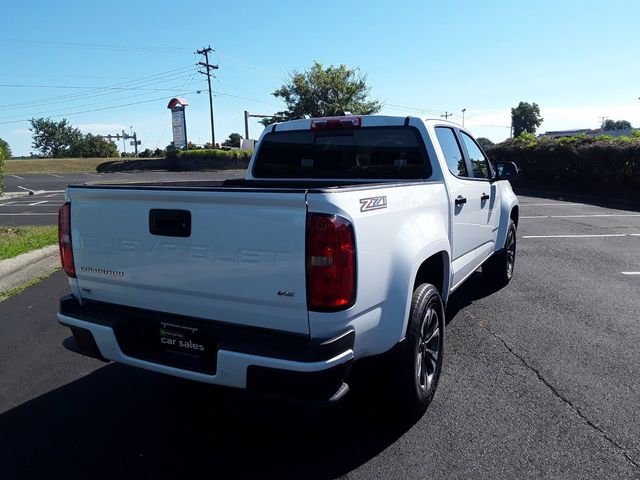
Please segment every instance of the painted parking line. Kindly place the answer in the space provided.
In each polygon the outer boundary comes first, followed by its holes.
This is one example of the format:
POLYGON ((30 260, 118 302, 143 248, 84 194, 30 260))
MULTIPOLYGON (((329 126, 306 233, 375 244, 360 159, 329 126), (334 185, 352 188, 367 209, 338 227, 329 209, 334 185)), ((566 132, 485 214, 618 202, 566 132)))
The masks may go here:
POLYGON ((25 212, 23 213, 0 213, 0 217, 5 216, 43 216, 54 215, 58 215, 58 213, 57 212, 45 213, 41 213, 25 212))
POLYGON ((23 180, 24 178, 17 175, 9 175, 12 177, 23 180))
POLYGON ((534 239, 557 238, 592 238, 615 237, 640 237, 640 233, 634 234, 629 234, 623 233, 625 234, 580 234, 558 235, 524 235, 520 238, 527 239, 534 239))
POLYGON ((35 206, 45 204, 49 202, 47 200, 43 200, 41 201, 32 203, 27 205, 28 206, 35 206))
POLYGON ((640 272, 635 272, 631 271, 633 272, 620 272, 624 275, 640 275, 640 272))
POLYGON ((47 174, 58 178, 64 178, 63 176, 51 173, 49 174, 47 174))
POLYGON ((585 206, 585 204, 579 203, 568 203, 559 202, 555 203, 520 203, 519 205, 522 207, 528 207, 549 206, 585 206))
POLYGON ((554 218, 580 218, 603 217, 640 217, 640 214, 582 214, 580 215, 538 215, 524 216, 520 216, 521 219, 531 219, 554 218))

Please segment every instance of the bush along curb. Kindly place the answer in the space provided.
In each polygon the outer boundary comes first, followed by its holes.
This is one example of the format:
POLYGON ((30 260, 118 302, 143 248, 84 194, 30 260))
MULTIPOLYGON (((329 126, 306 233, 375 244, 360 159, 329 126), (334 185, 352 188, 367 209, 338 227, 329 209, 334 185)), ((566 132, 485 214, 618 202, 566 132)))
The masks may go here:
POLYGON ((217 150, 208 149, 200 150, 169 151, 166 158, 156 159, 108 161, 101 164, 97 167, 97 172, 109 172, 143 170, 197 171, 202 170, 235 169, 246 169, 252 154, 252 151, 230 150, 217 150))

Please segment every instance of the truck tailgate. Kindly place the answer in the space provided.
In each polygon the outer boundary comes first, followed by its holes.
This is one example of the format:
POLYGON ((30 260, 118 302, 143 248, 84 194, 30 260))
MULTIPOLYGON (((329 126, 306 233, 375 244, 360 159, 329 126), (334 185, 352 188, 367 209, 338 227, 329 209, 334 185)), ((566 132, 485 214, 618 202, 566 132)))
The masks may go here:
POLYGON ((301 334, 309 334, 305 281, 305 235, 306 207, 304 191, 279 191, 187 190, 178 188, 128 187, 70 187, 72 242, 79 290, 84 300, 93 300, 214 320, 232 324, 266 328, 301 334))

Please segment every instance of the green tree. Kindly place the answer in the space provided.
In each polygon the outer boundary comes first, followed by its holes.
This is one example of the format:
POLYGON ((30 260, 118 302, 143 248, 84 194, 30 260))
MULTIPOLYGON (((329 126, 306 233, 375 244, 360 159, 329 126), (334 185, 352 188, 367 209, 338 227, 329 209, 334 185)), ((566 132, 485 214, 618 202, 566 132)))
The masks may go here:
POLYGON ((610 119, 605 119, 601 126, 601 130, 606 131, 613 131, 618 130, 631 129, 632 127, 631 123, 626 120, 619 120, 615 121, 610 119))
POLYGON ((482 148, 482 149, 486 150, 490 147, 494 145, 494 142, 493 142, 489 139, 485 137, 480 137, 476 139, 478 143, 482 148))
POLYGON ((92 158, 118 157, 119 155, 117 148, 115 144, 98 136, 90 134, 86 134, 75 140, 73 144, 69 148, 69 156, 77 157, 92 158))
POLYGON ((239 148, 241 143, 241 139, 244 138, 238 133, 231 133, 228 138, 228 139, 223 142, 222 145, 224 146, 231 147, 235 147, 239 148))
POLYGON ((530 103, 520 101, 517 107, 511 109, 513 136, 517 137, 523 132, 534 134, 544 119, 540 115, 540 107, 535 103, 530 103))
MULTIPOLYGON (((275 113, 277 117, 282 117, 287 120, 303 118, 307 116, 316 117, 343 115, 347 112, 358 115, 374 114, 380 111, 382 104, 377 100, 369 100, 370 89, 366 84, 366 75, 360 73, 358 68, 350 69, 345 65, 324 67, 321 63, 315 62, 306 72, 295 72, 291 73, 287 82, 272 94, 277 98, 282 98, 288 109, 275 113)), ((268 125, 280 119, 264 118, 261 123, 268 125)))
POLYGON ((9 145, 4 139, 0 138, 0 149, 4 154, 4 158, 7 159, 11 157, 12 156, 12 152, 9 145))
POLYGON ((31 126, 30 129, 33 135, 32 145, 34 149, 38 150, 41 156, 58 158, 68 156, 71 146, 82 138, 80 130, 71 126, 69 122, 65 119, 58 122, 46 118, 30 119, 31 126))

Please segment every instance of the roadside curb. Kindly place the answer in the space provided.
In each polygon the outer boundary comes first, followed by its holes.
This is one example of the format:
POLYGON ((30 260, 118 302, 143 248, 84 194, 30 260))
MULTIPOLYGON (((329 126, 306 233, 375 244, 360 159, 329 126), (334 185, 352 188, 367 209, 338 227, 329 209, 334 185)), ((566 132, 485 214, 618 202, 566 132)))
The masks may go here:
POLYGON ((18 287, 28 282, 53 272, 60 267, 58 245, 51 245, 41 249, 25 253, 12 258, 0 261, 0 293, 8 291, 18 287))
POLYGON ((34 192, 25 191, 23 192, 5 192, 1 194, 0 195, 0 200, 3 200, 21 196, 26 196, 34 194, 32 193, 34 192))

